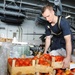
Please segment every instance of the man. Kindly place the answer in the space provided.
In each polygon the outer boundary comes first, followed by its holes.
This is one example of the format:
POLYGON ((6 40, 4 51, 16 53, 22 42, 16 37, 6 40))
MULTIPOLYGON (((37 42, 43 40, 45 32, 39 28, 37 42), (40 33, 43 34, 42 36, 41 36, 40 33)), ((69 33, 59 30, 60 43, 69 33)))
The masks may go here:
POLYGON ((63 53, 65 49, 66 51, 65 50, 66 54, 64 61, 63 59, 63 68, 65 68, 69 67, 71 54, 72 50, 72 43, 71 38, 72 40, 71 36, 71 32, 70 29, 69 24, 66 20, 65 18, 61 18, 61 19, 57 16, 56 16, 52 6, 48 5, 47 5, 43 7, 42 12, 42 16, 49 22, 47 23, 46 24, 46 28, 45 26, 46 30, 46 34, 45 47, 44 53, 46 53, 50 45, 51 50, 55 50, 59 52, 61 56, 62 53, 58 50, 61 50, 63 53), (51 38, 52 33, 53 33, 53 37, 51 38), (60 23, 59 21, 60 19, 60 23), (52 43, 51 41, 52 39, 52 43), (58 25, 59 24, 61 25, 58 25))

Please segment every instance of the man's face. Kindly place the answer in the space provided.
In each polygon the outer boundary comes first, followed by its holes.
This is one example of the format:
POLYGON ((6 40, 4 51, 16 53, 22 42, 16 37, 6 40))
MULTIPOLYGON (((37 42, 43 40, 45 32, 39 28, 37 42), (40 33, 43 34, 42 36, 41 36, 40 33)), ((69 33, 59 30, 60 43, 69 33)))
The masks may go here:
POLYGON ((53 22, 54 12, 53 10, 46 9, 44 13, 42 15, 49 23, 53 22))

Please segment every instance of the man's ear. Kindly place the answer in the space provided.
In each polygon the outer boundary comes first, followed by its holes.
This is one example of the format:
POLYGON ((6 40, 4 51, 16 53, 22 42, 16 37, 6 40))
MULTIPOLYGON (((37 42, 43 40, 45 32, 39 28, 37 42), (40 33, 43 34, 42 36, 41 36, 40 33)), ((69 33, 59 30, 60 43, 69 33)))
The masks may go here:
POLYGON ((49 11, 54 15, 55 14, 54 10, 49 11))

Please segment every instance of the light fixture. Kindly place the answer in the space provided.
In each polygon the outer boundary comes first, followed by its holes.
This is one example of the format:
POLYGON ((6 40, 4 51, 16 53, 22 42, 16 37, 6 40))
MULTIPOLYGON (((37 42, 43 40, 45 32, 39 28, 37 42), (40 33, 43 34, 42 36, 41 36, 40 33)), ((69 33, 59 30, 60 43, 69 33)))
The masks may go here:
POLYGON ((69 15, 65 17, 67 19, 71 17, 71 15, 69 15))

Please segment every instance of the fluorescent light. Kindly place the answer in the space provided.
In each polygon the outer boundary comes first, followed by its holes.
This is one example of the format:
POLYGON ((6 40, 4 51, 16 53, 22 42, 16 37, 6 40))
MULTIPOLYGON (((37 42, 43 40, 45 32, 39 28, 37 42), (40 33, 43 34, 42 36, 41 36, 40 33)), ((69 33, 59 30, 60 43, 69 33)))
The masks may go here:
POLYGON ((71 15, 69 15, 65 17, 67 19, 71 17, 71 15))

